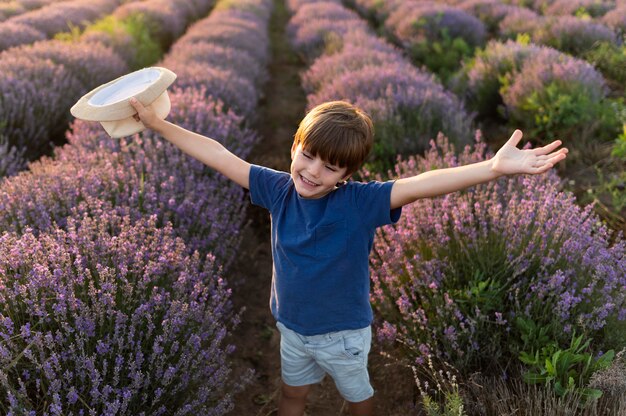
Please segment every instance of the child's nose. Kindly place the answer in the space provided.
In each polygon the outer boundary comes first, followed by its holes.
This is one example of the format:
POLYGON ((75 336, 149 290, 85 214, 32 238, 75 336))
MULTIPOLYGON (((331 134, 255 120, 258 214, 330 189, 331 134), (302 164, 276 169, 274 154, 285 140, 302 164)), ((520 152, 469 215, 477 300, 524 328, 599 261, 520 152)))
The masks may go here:
POLYGON ((320 175, 323 165, 324 164, 319 161, 314 161, 311 165, 309 170, 312 175, 316 177, 317 177, 320 175))

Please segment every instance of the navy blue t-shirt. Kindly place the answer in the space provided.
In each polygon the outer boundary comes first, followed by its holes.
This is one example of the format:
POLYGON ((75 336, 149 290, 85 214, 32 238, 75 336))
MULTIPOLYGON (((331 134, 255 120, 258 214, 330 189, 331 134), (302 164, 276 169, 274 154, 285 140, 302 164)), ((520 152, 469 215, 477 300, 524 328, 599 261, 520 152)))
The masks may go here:
POLYGON ((319 199, 303 199, 296 191, 291 176, 287 173, 253 165, 250 172, 249 184, 252 203, 268 209, 271 215, 271 241, 274 266, 270 302, 272 312, 275 318, 287 327, 303 335, 314 335, 343 330, 364 328, 371 324, 373 317, 369 299, 370 280, 368 259, 373 243, 375 228, 398 221, 402 208, 390 210, 390 196, 393 182, 374 182, 364 183, 350 181, 319 199))

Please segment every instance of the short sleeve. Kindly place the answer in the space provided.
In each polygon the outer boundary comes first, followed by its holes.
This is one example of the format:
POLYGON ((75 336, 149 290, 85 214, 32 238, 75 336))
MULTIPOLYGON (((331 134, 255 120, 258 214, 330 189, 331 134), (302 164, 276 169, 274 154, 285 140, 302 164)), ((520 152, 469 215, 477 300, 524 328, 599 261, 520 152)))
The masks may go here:
POLYGON ((250 197, 252 204, 260 206, 270 210, 279 197, 290 180, 289 174, 264 167, 256 165, 252 165, 250 170, 249 179, 249 183, 250 197))
POLYGON ((392 210, 390 205, 391 191, 394 181, 381 182, 376 181, 365 183, 355 183, 353 197, 362 219, 365 225, 372 227, 377 227, 397 222, 401 216, 402 208, 397 208, 392 210))

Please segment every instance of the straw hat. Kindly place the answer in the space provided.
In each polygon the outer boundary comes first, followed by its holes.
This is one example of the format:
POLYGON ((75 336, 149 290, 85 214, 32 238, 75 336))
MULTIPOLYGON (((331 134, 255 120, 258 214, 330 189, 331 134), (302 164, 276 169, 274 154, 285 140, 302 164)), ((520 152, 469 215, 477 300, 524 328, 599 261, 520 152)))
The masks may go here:
POLYGON ((108 134, 115 139, 137 133, 145 129, 143 123, 136 121, 133 117, 137 112, 128 102, 130 98, 134 96, 145 106, 151 106, 158 117, 164 119, 169 113, 171 106, 167 90, 176 78, 176 74, 166 68, 158 67, 149 67, 130 73, 98 87, 85 95, 70 109, 71 114, 79 119, 100 122, 108 134))

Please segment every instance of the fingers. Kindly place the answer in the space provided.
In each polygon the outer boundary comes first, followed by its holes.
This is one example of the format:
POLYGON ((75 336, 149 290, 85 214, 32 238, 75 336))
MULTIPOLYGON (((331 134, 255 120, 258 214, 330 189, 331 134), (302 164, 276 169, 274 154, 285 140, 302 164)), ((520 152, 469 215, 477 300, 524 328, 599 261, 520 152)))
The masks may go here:
POLYGON ((523 134, 521 130, 517 129, 513 132, 513 133, 509 140, 508 140, 506 144, 515 147, 518 145, 522 138, 523 134))
POLYGON ((129 101, 130 105, 137 111, 137 113, 133 115, 134 120, 137 121, 141 121, 140 115, 145 109, 141 102, 139 102, 135 97, 131 97, 129 101))

